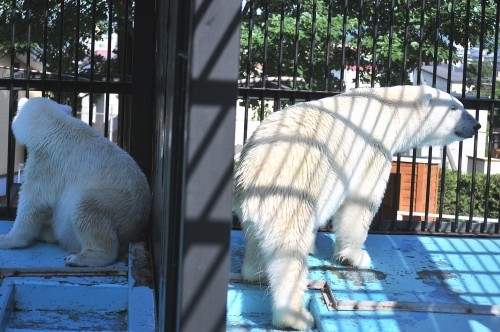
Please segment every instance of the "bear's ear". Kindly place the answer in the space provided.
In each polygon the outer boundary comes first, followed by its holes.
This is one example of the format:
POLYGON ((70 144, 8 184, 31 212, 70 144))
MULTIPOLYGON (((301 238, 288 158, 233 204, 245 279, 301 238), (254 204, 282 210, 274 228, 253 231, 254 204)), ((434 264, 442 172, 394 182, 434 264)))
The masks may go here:
POLYGON ((29 99, 24 97, 22 98, 18 101, 18 109, 20 109, 25 105, 28 100, 29 99))
POLYGON ((426 108, 430 106, 430 103, 432 99, 432 94, 428 93, 424 93, 420 98, 420 99, 418 102, 419 106, 423 108, 426 108))
POLYGON ((60 105, 62 110, 63 110, 64 114, 65 112, 66 114, 71 116, 72 114, 72 108, 70 106, 66 105, 60 105))

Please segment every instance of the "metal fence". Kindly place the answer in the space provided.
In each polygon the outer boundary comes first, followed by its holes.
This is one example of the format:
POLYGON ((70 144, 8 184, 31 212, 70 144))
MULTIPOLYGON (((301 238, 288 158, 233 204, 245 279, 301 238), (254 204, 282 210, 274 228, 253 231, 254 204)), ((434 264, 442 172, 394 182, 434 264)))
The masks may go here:
POLYGON ((133 156, 150 180, 154 199, 150 237, 155 284, 157 316, 156 326, 158 331, 210 331, 225 330, 226 294, 227 296, 231 216, 232 160, 234 123, 240 17, 240 2, 234 1, 228 4, 223 0, 146 0, 142 1, 86 0, 6 0, 0 4, 0 218, 14 219, 20 180, 19 167, 25 160, 25 149, 16 145, 10 126, 20 97, 46 96, 73 106, 74 114, 120 145, 133 156))
POLYGON ((157 330, 174 331, 224 330, 228 271, 233 137, 239 30, 241 24, 240 70, 236 127, 236 145, 241 145, 254 127, 267 114, 289 104, 336 94, 357 85, 383 86, 426 83, 456 94, 468 109, 484 124, 485 132, 471 140, 472 148, 465 143, 452 147, 417 150, 395 157, 394 174, 388 189, 389 196, 374 223, 374 231, 447 231, 454 233, 499 234, 499 184, 495 170, 499 125, 497 84, 499 9, 495 1, 466 0, 462 1, 325 1, 311 0, 295 1, 153 0, 137 1, 89 0, 53 1, 7 0, 0 3, 0 176, 0 218, 13 218, 15 214, 15 195, 18 167, 24 160, 24 150, 16 146, 9 127, 21 95, 45 95, 73 106, 75 114, 129 151, 151 180, 154 197, 151 234, 158 314, 157 330), (402 195, 403 184, 409 186, 408 197, 402 195))
POLYGON ((390 86, 402 84, 426 84, 454 94, 482 125, 482 130, 472 139, 445 147, 418 149, 394 156, 393 168, 386 195, 378 214, 373 222, 371 231, 428 232, 499 234, 500 204, 500 181, 498 133, 500 129, 500 84, 499 43, 499 7, 497 1, 402 1, 388 0, 366 1, 273 1, 242 1, 242 34, 240 52, 241 56, 236 135, 236 144, 241 146, 262 119, 268 114, 290 104, 334 95, 355 87, 368 86, 390 86))
MULTIPOLYGON (((132 78, 138 74, 132 72, 134 49, 138 43, 134 41, 136 10, 134 1, 52 1, 8 0, 0 3, 0 92, 0 218, 14 218, 17 204, 17 192, 22 176, 22 167, 25 157, 25 150, 16 144, 9 127, 17 108, 18 98, 44 96, 72 106, 74 115, 96 128, 99 132, 132 153, 132 138, 139 129, 138 123, 148 124, 151 114, 132 112, 133 101, 132 78)), ((149 173, 151 155, 139 162, 149 173)), ((141 87, 140 82, 133 87, 141 87)))

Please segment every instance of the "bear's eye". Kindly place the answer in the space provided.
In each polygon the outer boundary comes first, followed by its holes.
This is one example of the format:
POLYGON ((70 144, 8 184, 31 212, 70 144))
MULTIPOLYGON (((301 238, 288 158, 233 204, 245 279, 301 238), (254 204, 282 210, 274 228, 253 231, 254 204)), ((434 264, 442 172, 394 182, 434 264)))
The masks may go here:
POLYGON ((452 111, 456 111, 458 108, 455 106, 453 106, 449 109, 452 111))

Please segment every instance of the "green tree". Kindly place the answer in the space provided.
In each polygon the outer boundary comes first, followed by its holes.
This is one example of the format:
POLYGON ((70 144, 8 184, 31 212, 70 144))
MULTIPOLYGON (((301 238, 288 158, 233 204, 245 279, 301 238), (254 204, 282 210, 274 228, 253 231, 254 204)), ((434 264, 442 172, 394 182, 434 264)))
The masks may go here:
POLYGON ((280 1, 255 0, 243 2, 242 11, 241 78, 245 78, 248 70, 256 76, 262 74, 254 69, 256 64, 263 64, 263 70, 267 76, 285 75, 302 77, 304 82, 294 82, 294 87, 315 90, 341 90, 340 81, 331 77, 332 71, 359 64, 360 79, 385 86, 406 83, 409 73, 424 63, 449 61, 458 62, 457 45, 475 46, 483 42, 486 49, 492 50, 494 37, 496 1, 490 0, 482 1, 478 0, 460 1, 442 0, 439 9, 433 0, 414 1, 406 0, 350 1, 345 5, 346 1, 334 0, 330 1, 320 0, 280 1))
POLYGON ((491 95, 491 91, 493 70, 493 63, 486 61, 481 62, 481 68, 479 68, 479 60, 475 60, 467 65, 467 69, 466 78, 467 76, 466 84, 468 88, 472 87, 475 92, 479 86, 482 95, 491 95))
POLYGON ((475 197, 472 208, 474 217, 483 217, 486 213, 486 217, 497 219, 500 213, 500 174, 494 174, 490 176, 489 183, 489 187, 486 186, 487 180, 486 175, 478 173, 475 176, 475 184, 474 191, 472 191, 472 174, 467 173, 460 176, 460 180, 457 185, 457 180, 458 176, 457 171, 449 170, 446 171, 443 200, 443 210, 444 214, 455 214, 457 205, 457 192, 459 192, 458 201, 458 214, 462 216, 468 216, 470 211, 471 199, 473 192, 475 197))
MULTIPOLYGON (((45 63, 47 71, 69 75, 77 73, 83 75, 90 70, 89 66, 82 66, 81 63, 88 63, 91 56, 92 45, 91 40, 100 40, 110 32, 116 32, 121 39, 126 37, 124 32, 132 25, 130 21, 126 21, 125 12, 132 13, 133 6, 126 1, 119 1, 111 2, 103 0, 75 0, 63 1, 49 0, 45 1, 13 0, 13 1, 0 1, 0 56, 11 55, 22 55, 30 51, 37 61, 45 63), (113 4, 110 11, 109 4, 113 4), (109 13, 113 14, 111 19, 109 13)), ((110 70, 112 74, 120 70, 122 58, 119 54, 108 63, 106 57, 94 55, 92 66, 94 73, 104 73, 110 70)), ((122 50, 112 50, 117 53, 122 50)))

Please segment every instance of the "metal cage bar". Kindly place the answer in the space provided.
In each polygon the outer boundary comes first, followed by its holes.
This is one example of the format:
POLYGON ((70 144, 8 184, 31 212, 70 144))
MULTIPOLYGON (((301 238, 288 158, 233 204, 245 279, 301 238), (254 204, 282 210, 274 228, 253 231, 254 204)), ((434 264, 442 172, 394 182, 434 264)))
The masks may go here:
MULTIPOLYGON (((376 2, 356 1, 332 1, 325 3, 314 1, 275 2, 271 5, 262 0, 251 1, 250 12, 243 12, 244 19, 252 18, 254 39, 262 33, 261 24, 265 11, 266 23, 266 63, 278 61, 279 67, 266 66, 266 79, 277 75, 279 84, 263 86, 252 83, 260 80, 259 72, 254 71, 255 62, 246 62, 248 84, 239 86, 238 93, 239 102, 248 105, 251 100, 260 100, 259 115, 266 114, 264 101, 274 101, 272 112, 286 104, 336 95, 339 90, 328 83, 338 79, 340 90, 363 85, 377 86, 401 81, 432 85, 452 93, 480 120, 486 112, 489 128, 500 127, 495 111, 498 107, 500 95, 494 93, 496 85, 481 87, 481 74, 487 64, 497 66, 499 43, 493 32, 497 31, 499 5, 486 1, 475 3, 470 1, 442 0, 437 3, 428 0, 404 2, 400 7, 390 0, 380 0, 376 2), (473 86, 468 85, 474 61, 478 64, 478 75, 473 86), (424 65, 430 65, 432 75, 424 78, 424 65), (283 77, 289 77, 294 84, 287 86, 283 77), (320 90, 312 88, 318 82, 323 85, 320 90), (471 26, 470 22, 480 22, 479 26, 471 26), (483 97, 483 92, 488 92, 488 97, 483 97), (457 75, 463 78, 457 83, 457 75), (320 53, 320 44, 325 51, 320 53), (368 73, 371 79, 365 82, 368 73), (309 84, 296 84, 302 81, 309 84), (456 84, 462 84, 457 90, 456 84)), ((494 158, 487 158, 486 175, 486 196, 477 191, 480 175, 476 165, 482 157, 482 149, 487 151, 485 157, 493 155, 492 133, 486 132, 486 136, 477 136, 469 142, 474 142, 473 151, 465 150, 462 142, 452 150, 448 147, 427 149, 425 153, 418 150, 408 153, 412 161, 411 186, 408 211, 401 215, 399 209, 402 203, 399 196, 401 186, 399 182, 401 157, 394 157, 398 166, 394 184, 391 217, 375 221, 372 231, 427 232, 498 234, 498 208, 489 208, 496 196, 489 192, 493 181, 499 181, 496 174, 492 174, 494 158), (424 155, 426 179, 422 184, 417 184, 416 163, 424 155), (415 191, 423 185, 423 207, 417 207, 415 191), (438 187, 431 179, 435 172, 432 163, 438 160, 438 187), (454 176, 454 190, 444 183, 454 176), (438 197, 431 199, 430 194, 435 190, 438 197), (454 169, 449 170, 450 164, 455 164, 454 169), (467 171, 467 161, 472 171, 467 171), (484 212, 476 207, 482 205, 484 212)), ((242 52, 252 54, 252 59, 262 59, 261 48, 256 40, 250 44, 241 46, 242 52)), ((252 119, 253 108, 247 107, 244 141, 251 133, 249 124, 252 119)), ((496 77, 494 68, 492 78, 496 77)))
MULTIPOLYGON (((0 50, 9 50, 0 54, 0 102, 8 110, 7 121, 1 122, 0 133, 8 139, 0 143, 7 146, 7 154, 0 159, 0 217, 11 219, 15 216, 17 200, 17 165, 24 159, 24 152, 16 144, 10 129, 10 124, 15 113, 18 98, 42 96, 52 98, 73 107, 73 114, 80 117, 86 112, 88 124, 95 125, 94 103, 100 109, 98 131, 131 152, 148 175, 151 168, 151 148, 142 142, 145 134, 151 132, 151 107, 147 108, 146 101, 134 106, 137 111, 131 111, 130 98, 134 95, 136 100, 152 91, 152 70, 148 71, 149 78, 138 75, 132 84, 132 62, 134 47, 145 43, 154 44, 154 32, 136 37, 139 42, 129 42, 133 37, 130 33, 131 20, 140 18, 133 16, 136 9, 135 3, 128 1, 118 4, 112 1, 96 1, 84 2, 79 0, 58 2, 54 7, 47 1, 30 1, 8 0, 2 5, 9 10, 0 13, 2 31, 9 31, 0 38, 0 50), (89 108, 82 110, 82 101, 85 97, 89 99, 89 108), (130 142, 140 138, 137 148, 130 149, 130 142), (132 133, 127 132, 131 121, 137 123, 132 133), (102 42, 105 48, 97 49, 95 44, 107 38, 107 42, 102 42), (144 121, 146 130, 139 129, 144 121)), ((137 49, 137 66, 144 68, 139 72, 144 74, 146 66, 142 62, 153 65, 154 54, 145 55, 144 50, 137 49)), ((141 20, 147 23, 154 14, 154 10, 141 20)), ((142 24, 137 21, 136 29, 142 24)))

